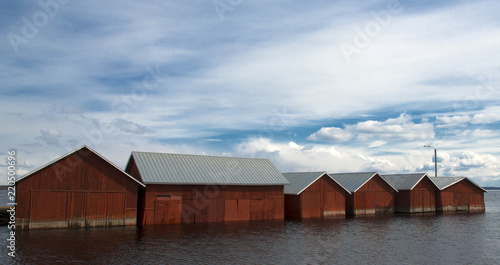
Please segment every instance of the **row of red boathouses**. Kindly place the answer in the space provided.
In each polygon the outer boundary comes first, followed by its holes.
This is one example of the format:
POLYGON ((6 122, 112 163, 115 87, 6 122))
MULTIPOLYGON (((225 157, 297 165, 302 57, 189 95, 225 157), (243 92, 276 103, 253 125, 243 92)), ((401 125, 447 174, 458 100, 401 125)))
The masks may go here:
POLYGON ((281 220, 287 217, 303 218, 354 215, 390 214, 396 212, 409 213, 455 211, 484 211, 484 189, 465 177, 430 177, 426 174, 381 175, 375 172, 332 174, 324 172, 282 173, 267 159, 138 152, 132 152, 125 169, 121 169, 87 146, 83 146, 16 180, 16 229, 54 228, 73 228, 102 226, 178 224, 262 220, 281 220))

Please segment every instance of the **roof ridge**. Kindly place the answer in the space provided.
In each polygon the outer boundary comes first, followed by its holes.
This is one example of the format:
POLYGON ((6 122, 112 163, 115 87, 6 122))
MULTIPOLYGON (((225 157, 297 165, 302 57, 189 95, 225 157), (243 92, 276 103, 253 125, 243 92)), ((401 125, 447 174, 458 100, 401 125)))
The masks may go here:
POLYGON ((173 153, 155 152, 141 151, 132 151, 131 154, 138 153, 156 154, 163 155, 179 155, 186 156, 209 157, 224 158, 243 159, 270 160, 267 158, 256 158, 246 157, 228 156, 208 155, 197 154, 193 154, 173 153))
POLYGON ((303 171, 299 172, 282 172, 282 174, 298 174, 313 173, 325 173, 329 174, 325 171, 303 171))
POLYGON ((360 171, 358 172, 348 172, 332 173, 328 173, 331 174, 356 174, 367 173, 365 174, 372 173, 379 173, 376 171, 360 171))

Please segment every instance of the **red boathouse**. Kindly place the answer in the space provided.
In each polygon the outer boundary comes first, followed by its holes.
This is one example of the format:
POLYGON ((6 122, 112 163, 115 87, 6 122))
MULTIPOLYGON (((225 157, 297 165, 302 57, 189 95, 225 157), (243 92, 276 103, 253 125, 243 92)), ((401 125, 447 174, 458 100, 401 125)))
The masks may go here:
POLYGON ((350 193, 329 175, 325 172, 303 172, 299 173, 283 173, 283 175, 291 184, 285 186, 285 216, 301 218, 319 217, 345 216, 346 198, 350 193))
POLYGON ((439 189, 430 177, 424 173, 416 173, 414 174, 404 174, 384 175, 380 176, 399 191, 395 194, 395 212, 406 213, 411 213, 436 212, 436 203, 435 194, 439 189))
POLYGON ((397 190, 380 176, 377 172, 363 172, 361 173, 350 173, 328 174, 351 193, 347 198, 346 205, 346 214, 351 215, 363 215, 386 214, 394 213, 395 201, 395 194, 397 190))
POLYGON ((86 146, 83 146, 31 172, 16 180, 16 229, 57 228, 73 228, 103 226, 113 226, 136 225, 137 215, 138 188, 144 185, 123 171, 98 153, 86 146))
POLYGON ((284 219, 284 185, 289 183, 272 163, 266 159, 242 158, 194 155, 140 152, 133 152, 125 170, 147 186, 139 191, 139 204, 138 225, 145 225, 191 223, 284 219))
POLYGON ((464 177, 434 177, 433 180, 440 189, 436 194, 436 199, 437 211, 446 212, 460 211, 479 212, 484 212, 485 210, 484 197, 485 189, 478 185, 468 178, 464 177))

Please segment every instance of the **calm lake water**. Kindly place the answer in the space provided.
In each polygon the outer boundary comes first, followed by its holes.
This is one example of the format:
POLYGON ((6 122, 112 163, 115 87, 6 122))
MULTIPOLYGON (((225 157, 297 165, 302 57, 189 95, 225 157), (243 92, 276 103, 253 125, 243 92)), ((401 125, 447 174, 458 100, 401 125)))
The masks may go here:
POLYGON ((16 232, 16 258, 8 257, 6 248, 9 229, 5 226, 0 228, 0 237, 4 243, 1 251, 0 264, 41 264, 45 263, 78 264, 268 264, 455 264, 498 264, 500 260, 500 191, 492 191, 485 194, 486 212, 479 214, 447 214, 401 215, 381 217, 365 217, 299 221, 293 220, 270 222, 243 222, 220 224, 194 225, 173 225, 149 227, 140 229, 134 227, 98 228, 74 230, 40 230, 16 232))
POLYGON ((7 203, 11 202, 9 201, 8 192, 7 190, 6 190, 0 190, 0 206, 7 206, 7 203))

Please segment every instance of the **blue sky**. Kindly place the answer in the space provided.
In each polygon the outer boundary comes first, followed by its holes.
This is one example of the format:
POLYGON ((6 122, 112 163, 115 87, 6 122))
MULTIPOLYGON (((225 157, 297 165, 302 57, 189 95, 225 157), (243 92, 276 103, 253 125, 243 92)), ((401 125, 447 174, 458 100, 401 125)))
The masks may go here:
POLYGON ((306 1, 247 1, 243 0, 167 1, 92 1, 42 0, 37 1, 5 1, 0 4, 0 58, 2 126, 0 148, 6 152, 1 164, 0 183, 6 183, 7 150, 17 149, 18 175, 23 175, 84 144, 90 146, 123 169, 131 151, 146 151, 269 158, 281 171, 324 170, 330 172, 377 171, 384 173, 434 172, 433 150, 422 146, 428 143, 438 149, 438 176, 468 176, 481 185, 500 186, 499 160, 500 155, 500 4, 496 1, 306 1))

